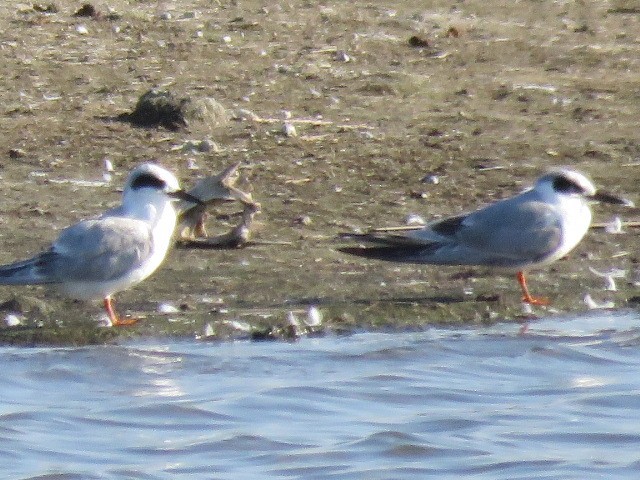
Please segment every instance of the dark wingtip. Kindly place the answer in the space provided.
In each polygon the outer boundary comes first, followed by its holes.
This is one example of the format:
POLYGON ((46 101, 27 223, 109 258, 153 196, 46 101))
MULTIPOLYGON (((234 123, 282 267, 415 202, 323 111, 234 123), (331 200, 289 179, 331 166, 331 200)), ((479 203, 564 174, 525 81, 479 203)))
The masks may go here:
POLYGON ((366 255, 367 250, 371 250, 375 247, 368 248, 362 247, 342 247, 337 249, 339 252, 357 256, 366 257, 367 257, 367 253, 366 255))
POLYGON ((364 258, 388 261, 403 262, 415 262, 419 256, 420 252, 424 250, 424 247, 415 247, 413 248, 405 246, 401 247, 387 246, 362 247, 356 246, 354 247, 342 247, 337 249, 339 252, 364 258))

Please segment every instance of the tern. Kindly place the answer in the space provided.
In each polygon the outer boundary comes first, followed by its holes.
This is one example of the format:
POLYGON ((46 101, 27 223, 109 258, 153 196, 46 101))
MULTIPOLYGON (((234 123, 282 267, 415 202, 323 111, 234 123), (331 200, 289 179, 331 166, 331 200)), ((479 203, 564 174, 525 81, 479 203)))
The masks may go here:
POLYGON ((420 228, 394 232, 379 230, 361 234, 345 234, 341 237, 376 245, 339 248, 341 252, 367 258, 399 262, 424 264, 484 266, 517 273, 517 278, 523 293, 523 302, 535 305, 545 305, 549 303, 547 299, 534 297, 529 293, 525 277, 527 270, 548 265, 567 255, 582 240, 590 226, 592 215, 588 202, 600 202, 633 207, 632 202, 612 194, 599 191, 587 177, 576 171, 566 168, 557 168, 541 176, 533 187, 513 197, 501 200, 475 211, 431 222, 420 228))
POLYGON ((123 192, 121 205, 105 212, 99 218, 83 220, 64 229, 48 249, 30 259, 0 266, 0 285, 44 285, 52 287, 70 298, 88 301, 103 299, 105 309, 113 326, 134 324, 136 319, 121 319, 114 310, 112 303, 112 294, 131 288, 151 275, 162 263, 172 242, 172 235, 176 225, 177 216, 174 204, 177 200, 185 200, 195 203, 201 203, 199 199, 181 190, 179 183, 175 176, 167 170, 155 164, 145 163, 132 170, 127 178, 123 192))

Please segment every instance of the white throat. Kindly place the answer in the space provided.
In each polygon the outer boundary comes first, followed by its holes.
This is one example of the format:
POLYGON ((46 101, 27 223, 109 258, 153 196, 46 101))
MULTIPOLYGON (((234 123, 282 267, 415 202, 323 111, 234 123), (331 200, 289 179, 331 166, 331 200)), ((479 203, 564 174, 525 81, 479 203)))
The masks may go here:
POLYGON ((592 214, 589 206, 587 202, 583 197, 576 195, 559 195, 555 202, 562 225, 562 237, 560 247, 550 260, 554 261, 563 257, 569 253, 580 242, 587 232, 590 226, 592 218, 592 214))

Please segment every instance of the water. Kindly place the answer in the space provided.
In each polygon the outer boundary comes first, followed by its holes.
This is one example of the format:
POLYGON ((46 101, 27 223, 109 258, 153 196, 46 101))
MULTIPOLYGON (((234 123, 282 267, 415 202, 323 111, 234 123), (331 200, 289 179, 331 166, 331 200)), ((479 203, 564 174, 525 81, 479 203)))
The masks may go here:
POLYGON ((516 324, 458 330, 431 329, 420 333, 364 333, 347 337, 307 338, 295 343, 210 343, 158 340, 126 345, 64 349, 0 349, 0 478, 77 479, 152 479, 167 478, 238 479, 287 478, 322 479, 412 479, 435 478, 522 479, 638 478, 640 471, 640 314, 633 312, 600 313, 593 315, 533 321, 523 336, 516 324))

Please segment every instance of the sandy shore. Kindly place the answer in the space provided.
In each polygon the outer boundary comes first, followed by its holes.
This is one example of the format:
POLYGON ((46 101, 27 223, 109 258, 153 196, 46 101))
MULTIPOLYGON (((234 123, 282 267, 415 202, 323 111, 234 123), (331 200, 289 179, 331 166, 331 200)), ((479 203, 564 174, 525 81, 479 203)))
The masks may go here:
MULTIPOLYGON (((640 15, 619 2, 505 4, 491 1, 435 2, 428 10, 411 2, 257 2, 253 0, 218 4, 206 1, 148 2, 113 0, 110 12, 100 3, 97 17, 73 16, 80 4, 37 12, 29 5, 0 7, 0 26, 3 30, 0 99, 3 106, 0 171, 4 193, 0 219, 0 263, 26 257, 47 246, 62 227, 118 203, 124 176, 135 164, 152 159, 173 170, 186 185, 240 161, 241 183, 263 207, 252 236, 257 243, 238 250, 173 250, 162 269, 138 287, 115 296, 119 310, 146 318, 130 330, 96 328, 100 306, 72 302, 36 287, 0 287, 1 317, 17 312, 20 326, 0 328, 0 341, 19 343, 90 343, 141 335, 277 338, 293 335, 290 311, 301 321, 298 333, 347 332, 363 328, 419 328, 432 323, 480 323, 523 318, 516 279, 473 268, 396 265, 347 257, 335 251, 338 232, 402 224, 411 213, 427 220, 465 211, 522 190, 550 166, 569 165, 589 175, 597 185, 636 201, 640 168, 638 135, 640 15), (154 86, 183 97, 216 99, 229 113, 228 120, 190 122, 187 129, 138 128, 114 119, 132 109, 140 95, 154 86), (306 327, 303 320, 314 304, 322 314, 321 327, 306 327), (111 183, 102 182, 105 158, 116 167, 111 183), (202 152, 184 146, 207 139, 211 148, 202 152)), ((529 276, 532 292, 552 299, 552 308, 535 308, 534 314, 587 310, 584 295, 621 309, 637 305, 637 231, 632 227, 614 236, 596 228, 568 258, 529 276), (614 292, 591 269, 625 271, 614 292)), ((618 214, 624 222, 640 218, 637 211, 594 207, 594 221, 606 222, 618 214)), ((207 224, 210 232, 226 231, 234 222, 234 217, 213 215, 207 224)))

